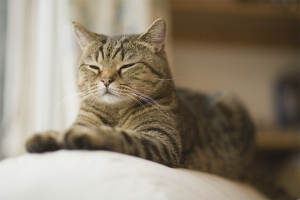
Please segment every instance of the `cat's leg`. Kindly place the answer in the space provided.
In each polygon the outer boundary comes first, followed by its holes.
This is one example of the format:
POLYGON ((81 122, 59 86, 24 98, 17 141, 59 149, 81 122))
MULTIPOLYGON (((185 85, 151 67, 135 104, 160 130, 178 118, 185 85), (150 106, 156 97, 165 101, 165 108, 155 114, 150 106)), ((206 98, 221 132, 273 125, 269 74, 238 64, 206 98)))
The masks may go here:
MULTIPOLYGON (((25 144, 25 147, 28 153, 40 153, 50 151, 55 151, 61 149, 65 147, 63 138, 65 134, 55 131, 45 131, 47 132, 39 133, 35 134, 28 138, 25 144)), ((95 126, 103 123, 96 115, 92 113, 92 109, 88 108, 85 107, 87 106, 83 106, 81 110, 80 109, 79 114, 75 120, 74 124, 76 125, 89 126, 95 126), (89 115, 87 115, 84 109, 88 109, 90 111, 89 115)))
POLYGON ((60 148, 58 140, 59 136, 59 132, 53 131, 47 131, 47 132, 35 134, 28 138, 25 145, 26 150, 31 153, 40 153, 48 151, 55 151, 60 149, 60 148))
POLYGON ((116 127, 116 128, 105 126, 101 126, 93 128, 81 127, 77 126, 70 129, 64 134, 64 148, 71 149, 105 150, 118 152, 143 158, 167 165, 173 167, 179 167, 181 163, 181 146, 178 138, 176 139, 163 131, 159 129, 155 129, 143 132, 131 131, 116 127))

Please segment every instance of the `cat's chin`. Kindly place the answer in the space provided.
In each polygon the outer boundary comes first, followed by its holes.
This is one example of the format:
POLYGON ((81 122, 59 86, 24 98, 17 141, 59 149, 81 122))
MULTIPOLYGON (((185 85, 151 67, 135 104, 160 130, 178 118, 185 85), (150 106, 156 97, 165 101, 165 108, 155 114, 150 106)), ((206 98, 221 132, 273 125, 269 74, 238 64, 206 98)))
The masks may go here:
POLYGON ((121 102, 124 101, 124 98, 119 97, 113 94, 105 93, 107 94, 103 94, 105 95, 101 96, 99 100, 102 102, 104 102, 110 104, 116 104, 121 102))

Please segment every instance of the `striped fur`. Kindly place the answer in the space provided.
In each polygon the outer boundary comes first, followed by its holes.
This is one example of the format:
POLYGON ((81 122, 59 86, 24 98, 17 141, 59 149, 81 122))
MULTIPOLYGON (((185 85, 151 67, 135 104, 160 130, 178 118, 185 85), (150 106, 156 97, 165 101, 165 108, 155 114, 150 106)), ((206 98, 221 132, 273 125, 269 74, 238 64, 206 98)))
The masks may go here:
POLYGON ((235 179, 242 179, 250 163, 254 145, 254 130, 252 122, 243 106, 233 95, 223 92, 208 96, 185 90, 175 90, 164 49, 164 41, 166 33, 166 23, 164 19, 157 19, 146 32, 140 35, 130 35, 110 37, 91 32, 77 23, 73 23, 74 31, 83 53, 78 66, 78 88, 81 93, 82 101, 78 116, 72 127, 63 133, 49 132, 35 135, 28 139, 26 146, 27 152, 37 152, 52 151, 60 149, 82 149, 115 151, 147 159, 172 167, 183 167, 205 171, 235 179))

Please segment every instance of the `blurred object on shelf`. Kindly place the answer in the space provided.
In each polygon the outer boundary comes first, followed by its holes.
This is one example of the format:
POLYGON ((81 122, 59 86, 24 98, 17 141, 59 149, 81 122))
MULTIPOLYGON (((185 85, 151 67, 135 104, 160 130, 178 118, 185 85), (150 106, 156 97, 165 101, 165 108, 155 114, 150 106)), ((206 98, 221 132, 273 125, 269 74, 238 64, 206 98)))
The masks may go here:
POLYGON ((244 3, 251 4, 255 4, 261 6, 266 6, 271 7, 269 6, 276 7, 281 10, 287 12, 291 12, 298 13, 299 11, 299 0, 263 0, 265 1, 257 0, 238 0, 239 2, 244 3))
POLYGON ((292 130, 279 130, 273 129, 275 130, 259 130, 257 133, 256 137, 256 141, 258 149, 262 150, 275 151, 283 151, 298 152, 300 149, 300 137, 298 133, 298 131, 292 130))
POLYGON ((299 73, 297 72, 295 73, 285 74, 278 78, 276 85, 275 92, 276 97, 275 98, 275 102, 278 120, 279 120, 279 124, 281 128, 290 128, 299 130, 299 123, 300 117, 299 113, 300 109, 300 98, 299 93, 300 89, 299 84, 299 73))

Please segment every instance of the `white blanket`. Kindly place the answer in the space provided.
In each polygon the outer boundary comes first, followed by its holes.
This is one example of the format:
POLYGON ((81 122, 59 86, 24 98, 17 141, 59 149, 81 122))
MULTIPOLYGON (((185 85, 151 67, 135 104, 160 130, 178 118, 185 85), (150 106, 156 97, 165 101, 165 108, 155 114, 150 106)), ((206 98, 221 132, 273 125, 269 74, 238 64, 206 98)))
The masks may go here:
POLYGON ((28 154, 14 158, 6 159, 0 162, 0 200, 7 200, 13 199, 28 200, 97 200, 123 199, 134 200, 157 200, 191 200, 195 199, 212 200, 225 200, 229 199, 244 200, 258 200, 266 198, 251 187, 247 185, 222 178, 211 174, 183 169, 174 169, 149 161, 139 158, 118 153, 103 151, 73 151, 62 150, 53 153, 35 154, 28 154))

